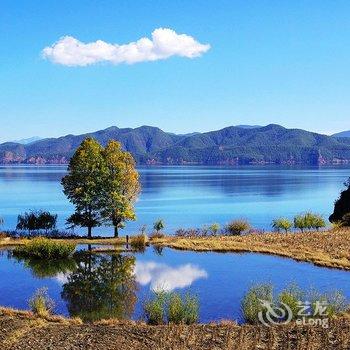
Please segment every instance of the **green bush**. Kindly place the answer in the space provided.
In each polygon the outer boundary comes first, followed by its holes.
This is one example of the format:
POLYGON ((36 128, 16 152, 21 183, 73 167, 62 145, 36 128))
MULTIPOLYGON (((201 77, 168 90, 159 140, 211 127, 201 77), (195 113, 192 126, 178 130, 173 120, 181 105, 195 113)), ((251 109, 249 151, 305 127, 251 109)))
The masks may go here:
POLYGON ((256 324, 260 323, 259 316, 260 312, 264 320, 268 320, 267 313, 267 308, 261 301, 266 301, 271 304, 273 310, 278 312, 274 315, 270 313, 270 316, 276 322, 283 321, 289 314, 287 313, 284 315, 279 310, 287 308, 291 310, 291 319, 296 319, 302 317, 332 317, 347 310, 349 306, 345 297, 342 292, 336 291, 329 293, 321 293, 313 289, 310 289, 305 291, 299 288, 296 284, 292 284, 283 290, 275 297, 272 285, 268 284, 260 284, 250 288, 242 300, 242 311, 244 319, 247 323, 256 324), (321 304, 324 308, 320 315, 320 308, 321 304), (282 317, 282 314, 285 318, 273 318, 274 317, 282 317))
POLYGON ((29 306, 33 313, 41 317, 46 317, 51 314, 53 313, 55 305, 53 300, 49 297, 47 292, 47 288, 39 288, 35 293, 30 299, 29 302, 29 306))
POLYGON ((326 227, 326 223, 322 216, 317 214, 312 214, 311 219, 311 224, 312 228, 316 229, 317 231, 321 228, 322 228, 326 227))
POLYGON ((39 237, 33 239, 29 241, 25 244, 14 249, 14 255, 21 257, 28 257, 38 259, 60 259, 67 258, 72 255, 75 249, 76 245, 72 243, 62 242, 58 241, 54 241, 46 238, 39 237))
POLYGON ((199 314, 199 302, 197 297, 193 296, 188 293, 183 296, 175 292, 170 293, 163 291, 154 291, 153 297, 145 302, 143 306, 145 318, 147 323, 153 325, 158 325, 167 323, 182 324, 192 324, 198 322, 199 314))
POLYGON ((304 214, 300 214, 294 217, 294 227, 301 230, 302 233, 306 230, 316 229, 317 231, 321 228, 325 227, 326 223, 322 216, 318 214, 310 213, 312 212, 308 212, 304 214))
POLYGON ((280 303, 282 303, 288 306, 292 312, 293 317, 291 318, 295 319, 297 318, 299 310, 300 310, 299 301, 303 300, 304 298, 304 293, 296 284, 292 284, 281 292, 278 297, 279 304, 280 303))
POLYGON ((153 227, 156 232, 159 232, 165 228, 165 224, 163 220, 161 219, 157 220, 154 224, 153 227))
POLYGON ((304 216, 304 215, 301 215, 301 214, 294 217, 294 226, 296 229, 300 229, 301 233, 302 231, 303 233, 306 228, 306 224, 304 216))
POLYGON ((270 284, 259 284, 261 285, 256 285, 250 288, 244 297, 242 302, 241 309, 242 307, 243 316, 246 322, 253 324, 258 324, 259 320, 258 316, 261 311, 263 315, 266 313, 267 309, 262 305, 261 300, 267 301, 271 303, 273 302, 273 286, 270 284))
POLYGON ((285 218, 277 218, 279 219, 275 219, 272 221, 272 225, 273 229, 274 229, 279 232, 282 230, 283 230, 287 233, 293 226, 292 222, 289 219, 285 218))
POLYGON ((214 235, 217 235, 220 230, 220 224, 218 223, 214 223, 210 225, 209 228, 210 232, 214 235))
POLYGON ((197 322, 199 317, 199 305, 198 298, 187 293, 183 299, 180 294, 176 293, 171 293, 168 301, 167 314, 167 319, 169 323, 180 324, 192 324, 197 322))
POLYGON ((151 325, 159 325, 164 324, 165 314, 164 310, 166 301, 167 295, 164 291, 160 291, 158 292, 154 291, 154 294, 152 299, 146 301, 143 306, 144 314, 147 323, 151 325))
POLYGON ((226 232, 230 235, 241 235, 242 233, 251 229, 251 226, 247 220, 243 219, 238 219, 230 222, 226 227, 226 232))

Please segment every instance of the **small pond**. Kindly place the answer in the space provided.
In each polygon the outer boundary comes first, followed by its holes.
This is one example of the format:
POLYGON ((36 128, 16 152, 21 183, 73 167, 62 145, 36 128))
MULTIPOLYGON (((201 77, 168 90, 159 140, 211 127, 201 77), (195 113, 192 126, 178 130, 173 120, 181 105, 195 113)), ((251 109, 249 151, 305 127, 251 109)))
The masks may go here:
POLYGON ((235 319, 242 322, 240 306, 243 295, 252 284, 263 282, 271 282, 277 291, 294 282, 303 288, 314 287, 323 292, 341 289, 348 298, 350 298, 350 273, 345 271, 318 267, 308 263, 297 262, 293 260, 279 257, 252 253, 227 253, 178 251, 167 248, 160 250, 149 247, 144 253, 113 255, 79 253, 74 259, 52 263, 16 259, 10 250, 0 250, 0 305, 23 309, 28 309, 28 300, 39 287, 47 287, 50 297, 54 299, 56 304, 56 313, 64 315, 79 316, 86 320, 113 317, 120 317, 138 319, 142 317, 142 303, 149 296, 152 289, 162 288, 170 291, 189 292, 197 294, 200 302, 200 321, 205 322, 223 319, 235 319))

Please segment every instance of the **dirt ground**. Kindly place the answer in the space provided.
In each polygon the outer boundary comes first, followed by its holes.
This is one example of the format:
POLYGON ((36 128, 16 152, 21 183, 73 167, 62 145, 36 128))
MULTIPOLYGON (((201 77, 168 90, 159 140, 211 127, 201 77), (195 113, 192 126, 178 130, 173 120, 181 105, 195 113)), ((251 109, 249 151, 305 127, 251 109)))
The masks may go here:
POLYGON ((58 318, 43 319, 38 318, 27 312, 8 311, 0 310, 0 350, 7 350, 62 350, 74 350, 78 349, 105 350, 113 349, 118 350, 177 349, 175 350, 189 349, 193 350, 202 349, 214 350, 219 349, 230 349, 245 350, 249 349, 284 350, 294 349, 301 350, 309 350, 324 349, 340 350, 350 349, 350 318, 342 317, 332 321, 328 330, 321 327, 309 327, 293 325, 268 327, 247 325, 241 326, 231 323, 184 326, 171 325, 167 326, 148 326, 144 324, 133 322, 117 322, 107 321, 94 324, 83 324, 77 321, 58 318))

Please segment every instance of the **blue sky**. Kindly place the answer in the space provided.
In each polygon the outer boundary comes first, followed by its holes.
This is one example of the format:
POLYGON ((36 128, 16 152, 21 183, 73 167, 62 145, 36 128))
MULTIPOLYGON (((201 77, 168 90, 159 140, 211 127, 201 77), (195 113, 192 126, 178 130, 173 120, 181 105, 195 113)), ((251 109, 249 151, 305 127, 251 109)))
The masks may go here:
POLYGON ((76 134, 105 128, 114 125, 121 127, 136 127, 142 125, 153 125, 168 131, 180 133, 211 130, 238 124, 266 124, 273 123, 325 133, 330 133, 350 129, 350 60, 350 1, 271 1, 180 0, 176 1, 155 0, 141 1, 124 0, 98 1, 2 0, 0 4, 0 76, 1 82, 0 105, 0 141, 34 136, 58 136, 70 133, 76 134), (55 63, 42 57, 42 50, 68 35, 84 43, 92 43, 99 39, 111 44, 127 44, 144 37, 151 38, 151 33, 158 28, 167 28, 192 37, 200 44, 210 44, 210 49, 195 58, 173 56, 166 59, 132 64, 103 62, 86 66, 71 66, 55 63))

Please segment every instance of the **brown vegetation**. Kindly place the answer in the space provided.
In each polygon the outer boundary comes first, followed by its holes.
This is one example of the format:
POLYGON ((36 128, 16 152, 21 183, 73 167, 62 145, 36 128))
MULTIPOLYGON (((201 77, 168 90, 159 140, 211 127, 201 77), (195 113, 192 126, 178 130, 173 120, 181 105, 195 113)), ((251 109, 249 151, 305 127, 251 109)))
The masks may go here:
POLYGON ((295 324, 281 325, 271 327, 247 325, 240 326, 232 322, 224 322, 217 324, 175 325, 149 326, 143 323, 128 321, 102 321, 95 323, 83 324, 78 320, 71 320, 60 317, 38 318, 31 313, 4 309, 0 309, 0 349, 5 350, 42 350, 50 349, 54 350, 97 349, 133 350, 141 349, 145 350, 170 349, 180 350, 185 349, 195 350, 200 349, 235 349, 244 350, 253 349, 280 350, 293 349, 305 350, 328 349, 337 350, 350 348, 350 319, 346 316, 337 318, 331 321, 329 328, 310 326, 299 326, 295 324))
POLYGON ((240 236, 220 236, 198 237, 166 237, 162 239, 156 239, 152 240, 153 244, 184 250, 201 251, 236 252, 254 252, 278 255, 291 258, 302 261, 311 262, 316 265, 350 270, 350 229, 343 228, 343 229, 332 230, 321 232, 289 233, 288 234, 270 233, 261 234, 255 233, 240 236))

